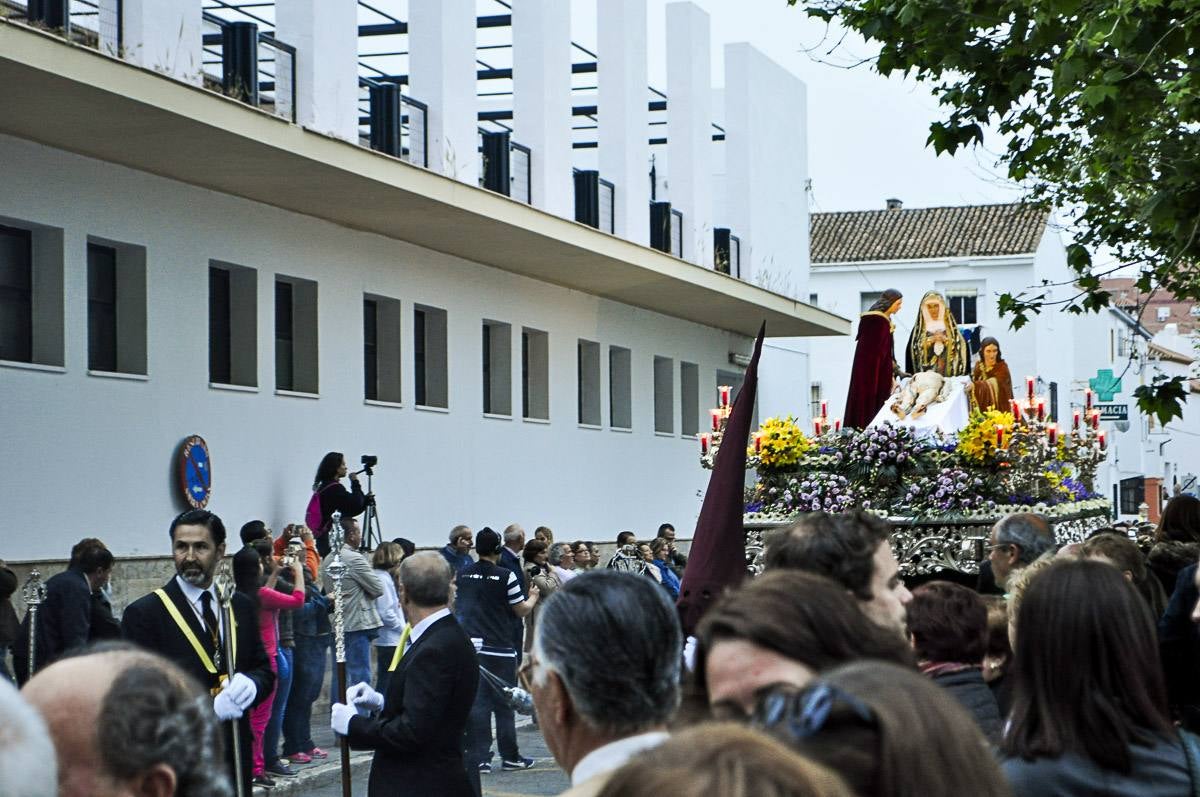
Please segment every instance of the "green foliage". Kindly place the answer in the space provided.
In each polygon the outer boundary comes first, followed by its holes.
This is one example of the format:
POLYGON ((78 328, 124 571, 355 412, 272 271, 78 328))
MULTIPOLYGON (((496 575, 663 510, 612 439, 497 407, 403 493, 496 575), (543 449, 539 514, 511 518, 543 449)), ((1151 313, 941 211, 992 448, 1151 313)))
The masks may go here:
MULTIPOLYGON (((1065 309, 1074 313, 1100 310, 1110 299, 1093 273, 1088 251, 1107 246, 1122 263, 1140 265, 1139 290, 1166 289, 1181 299, 1200 301, 1200 58, 1200 0, 804 0, 808 15, 852 29, 880 47, 874 66, 884 76, 898 71, 930 84, 946 116, 931 125, 928 143, 937 153, 953 153, 983 140, 985 128, 992 126, 1009 141, 1000 158, 1010 177, 1026 186, 1029 202, 1066 209, 1075 239, 1068 249, 1068 264, 1078 279, 1080 293, 1065 309)), ((999 308, 1018 329, 1043 307, 1045 295, 1004 295, 999 308)), ((1168 382, 1144 388, 1138 404, 1161 414, 1177 396, 1168 382)))
POLYGON ((1182 418, 1182 404, 1186 400, 1185 377, 1178 376, 1172 378, 1160 377, 1154 380, 1154 385, 1142 385, 1133 392, 1139 408, 1144 414, 1156 417, 1163 427, 1175 417, 1182 418))

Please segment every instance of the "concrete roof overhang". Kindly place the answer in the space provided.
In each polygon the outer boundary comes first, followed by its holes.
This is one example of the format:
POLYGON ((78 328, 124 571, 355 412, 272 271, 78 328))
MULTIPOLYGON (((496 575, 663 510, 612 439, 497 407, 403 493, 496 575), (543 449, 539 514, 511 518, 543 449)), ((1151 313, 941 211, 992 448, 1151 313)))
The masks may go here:
POLYGON ((557 285, 750 337, 764 320, 770 337, 845 335, 850 332, 850 321, 790 298, 376 152, 304 128, 208 90, 192 86, 22 25, 0 19, 0 131, 17 137, 389 237, 557 285))

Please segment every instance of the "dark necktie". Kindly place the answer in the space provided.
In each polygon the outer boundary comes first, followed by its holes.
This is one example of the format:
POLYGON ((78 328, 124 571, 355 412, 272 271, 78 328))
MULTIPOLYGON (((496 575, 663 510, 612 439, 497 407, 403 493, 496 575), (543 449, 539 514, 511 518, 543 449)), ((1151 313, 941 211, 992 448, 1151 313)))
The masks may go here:
POLYGON ((202 612, 206 628, 211 638, 214 650, 219 650, 220 645, 219 626, 217 618, 212 608, 212 596, 210 592, 206 590, 201 594, 202 612))

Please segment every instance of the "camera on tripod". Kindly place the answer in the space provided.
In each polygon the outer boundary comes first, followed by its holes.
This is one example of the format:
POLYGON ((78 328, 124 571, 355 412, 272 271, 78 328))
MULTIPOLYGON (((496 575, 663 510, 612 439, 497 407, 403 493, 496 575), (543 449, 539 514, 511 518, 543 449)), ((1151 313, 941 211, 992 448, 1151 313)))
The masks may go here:
POLYGON ((378 455, 362 455, 360 461, 363 466, 363 470, 369 475, 373 475, 373 469, 378 463, 378 455))

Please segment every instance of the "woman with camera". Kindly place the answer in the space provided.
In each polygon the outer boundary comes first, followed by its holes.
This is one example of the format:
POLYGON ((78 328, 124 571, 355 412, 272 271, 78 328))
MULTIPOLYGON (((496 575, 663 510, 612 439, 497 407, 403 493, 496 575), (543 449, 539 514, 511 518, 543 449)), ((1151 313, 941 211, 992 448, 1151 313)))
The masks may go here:
POLYGON ((318 551, 323 559, 330 551, 329 533, 332 515, 336 510, 344 517, 353 517, 362 513, 373 498, 372 494, 364 493, 358 477, 360 472, 349 473, 344 455, 339 452, 329 452, 322 459, 317 470, 313 486, 314 497, 319 501, 320 523, 314 527, 310 519, 306 517, 309 526, 313 528, 318 551), (348 476, 352 487, 348 491, 339 480, 348 476))
MULTIPOLYGON (((280 610, 298 609, 304 602, 304 579, 300 559, 292 553, 285 556, 283 562, 277 563, 273 555, 271 542, 266 538, 255 541, 234 556, 233 569, 238 590, 250 597, 257 605, 259 617, 259 631, 273 672, 278 676, 278 650, 277 621, 280 610)), ((250 723, 253 734, 253 774, 256 785, 274 785, 267 773, 269 762, 271 774, 291 775, 296 773, 281 762, 275 749, 264 749, 264 735, 271 716, 275 697, 273 688, 271 696, 250 710, 250 723)))

